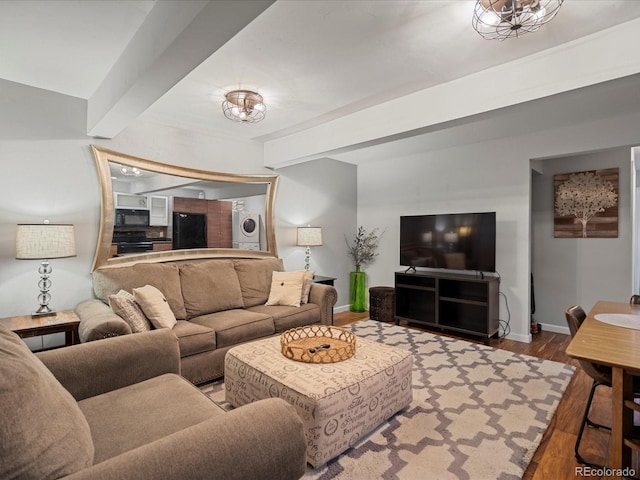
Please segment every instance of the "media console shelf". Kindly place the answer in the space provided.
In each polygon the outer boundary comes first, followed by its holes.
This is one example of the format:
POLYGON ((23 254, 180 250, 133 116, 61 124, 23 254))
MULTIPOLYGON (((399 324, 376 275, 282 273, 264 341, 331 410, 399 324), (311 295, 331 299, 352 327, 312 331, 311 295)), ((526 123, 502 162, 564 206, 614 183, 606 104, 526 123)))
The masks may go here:
POLYGON ((484 337, 484 343, 488 345, 490 338, 499 332, 499 278, 495 277, 478 278, 474 276, 441 272, 421 272, 396 272, 395 277, 396 300, 395 319, 397 324, 402 320, 437 328, 484 337))

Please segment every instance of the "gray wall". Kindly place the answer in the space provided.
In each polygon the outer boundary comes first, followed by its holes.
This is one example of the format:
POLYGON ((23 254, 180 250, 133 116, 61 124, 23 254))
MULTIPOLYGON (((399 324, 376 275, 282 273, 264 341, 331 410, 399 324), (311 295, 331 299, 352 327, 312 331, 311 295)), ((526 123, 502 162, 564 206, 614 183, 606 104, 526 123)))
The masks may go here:
POLYGON ((631 174, 631 148, 625 147, 595 153, 578 155, 535 162, 532 183, 532 271, 534 276, 536 303, 535 320, 548 330, 568 333, 564 312, 565 308, 578 303, 587 311, 600 299, 627 302, 632 292, 632 261, 631 174), (554 219, 554 195, 553 178, 554 174, 619 167, 619 238, 553 238, 554 219))
POLYGON ((357 168, 353 165, 329 159, 323 159, 280 169, 276 172, 281 178, 276 204, 279 255, 284 261, 286 268, 290 270, 304 265, 304 248, 295 246, 296 238, 296 227, 309 225, 322 227, 323 239, 323 246, 311 248, 311 268, 317 274, 336 278, 335 286, 338 291, 337 311, 347 310, 349 301, 348 274, 353 269, 346 251, 345 234, 350 238, 355 230, 357 214, 357 168))
MULTIPOLYGON (((393 285, 395 271, 407 268, 399 266, 399 230, 400 216, 408 215, 494 211, 496 215, 496 268, 502 278, 501 289, 508 299, 511 315, 511 334, 516 340, 529 341, 529 334, 519 322, 528 309, 528 291, 521 292, 524 272, 529 272, 528 236, 529 200, 528 196, 529 170, 528 162, 515 161, 510 153, 515 149, 516 139, 507 139, 409 156, 371 164, 360 165, 358 179, 358 221, 371 229, 375 226, 386 230, 381 242, 380 254, 375 264, 367 268, 371 285, 393 285)), ((508 320, 506 307, 501 297, 501 319, 508 320)))

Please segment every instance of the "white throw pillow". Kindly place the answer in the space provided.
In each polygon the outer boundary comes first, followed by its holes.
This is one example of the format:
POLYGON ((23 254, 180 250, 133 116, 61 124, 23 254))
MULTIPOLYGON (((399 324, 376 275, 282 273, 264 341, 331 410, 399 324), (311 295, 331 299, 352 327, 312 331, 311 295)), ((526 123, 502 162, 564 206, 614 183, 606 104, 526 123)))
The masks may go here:
POLYGON ((177 322, 176 318, 169 305, 165 297, 160 290, 150 285, 132 289, 135 300, 140 306, 145 315, 156 328, 173 328, 177 322))
POLYGON ((282 272, 273 271, 272 276, 272 282, 269 297, 266 303, 267 306, 278 305, 299 307, 301 303, 303 285, 305 273, 304 271, 282 272))

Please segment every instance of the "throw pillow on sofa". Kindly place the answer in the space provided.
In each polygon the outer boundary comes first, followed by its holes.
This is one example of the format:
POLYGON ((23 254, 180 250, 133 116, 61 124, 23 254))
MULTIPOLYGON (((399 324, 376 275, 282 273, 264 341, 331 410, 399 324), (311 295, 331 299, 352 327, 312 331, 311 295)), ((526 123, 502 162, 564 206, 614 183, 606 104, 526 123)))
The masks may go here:
POLYGON ((177 319, 186 319, 186 314, 180 282, 179 269, 177 262, 167 262, 165 263, 139 263, 131 266, 112 268, 100 268, 95 270, 92 275, 93 279, 93 287, 96 297, 108 304, 108 296, 116 293, 121 289, 131 292, 135 288, 148 284, 154 286, 164 294, 177 319))
POLYGON ((304 275, 301 296, 301 304, 307 304, 308 302, 310 291, 313 281, 314 276, 314 272, 310 271, 304 271, 304 275))
POLYGON ((133 333, 135 333, 152 330, 151 324, 135 300, 134 296, 124 290, 120 290, 117 294, 108 296, 109 305, 114 312, 124 320, 130 327, 133 333))
POLYGON ((267 306, 278 305, 300 307, 302 296, 302 292, 305 274, 305 271, 281 272, 272 272, 272 282, 269 297, 266 303, 267 306))
POLYGON ((176 318, 171 309, 166 298, 160 290, 150 285, 146 285, 142 287, 133 289, 133 293, 135 300, 140 306, 145 315, 156 328, 173 328, 177 322, 176 318))

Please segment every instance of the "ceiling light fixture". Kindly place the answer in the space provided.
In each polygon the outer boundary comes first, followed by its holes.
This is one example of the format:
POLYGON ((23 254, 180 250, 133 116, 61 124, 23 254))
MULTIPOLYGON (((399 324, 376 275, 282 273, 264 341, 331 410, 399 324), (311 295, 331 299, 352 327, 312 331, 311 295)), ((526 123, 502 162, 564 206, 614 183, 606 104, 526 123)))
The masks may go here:
POLYGON ((123 175, 128 176, 133 176, 137 177, 142 175, 142 171, 135 167, 128 167, 122 166, 120 170, 123 175))
POLYGON ((259 94, 255 92, 247 90, 236 90, 230 92, 225 95, 226 100, 222 104, 222 108, 225 116, 230 119, 236 122, 251 123, 256 123, 264 119, 266 111, 266 106, 263 102, 263 97, 259 94))
POLYGON ((553 19, 558 12, 564 0, 477 0, 472 21, 472 26, 483 38, 503 40, 512 37, 518 37, 527 33, 536 31, 543 25, 553 19))

